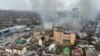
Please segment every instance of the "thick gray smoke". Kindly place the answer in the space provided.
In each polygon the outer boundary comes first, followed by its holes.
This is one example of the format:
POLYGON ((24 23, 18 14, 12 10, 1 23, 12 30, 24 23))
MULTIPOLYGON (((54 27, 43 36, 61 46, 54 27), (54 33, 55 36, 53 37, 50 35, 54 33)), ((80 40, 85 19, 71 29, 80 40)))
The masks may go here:
POLYGON ((79 10, 80 8, 79 12, 80 11, 79 15, 81 20, 79 21, 82 23, 80 23, 82 26, 87 22, 91 20, 92 21, 96 20, 97 15, 96 14, 97 9, 96 4, 96 0, 80 0, 79 3, 79 10))
POLYGON ((46 11, 51 10, 49 11, 54 10, 66 10, 70 9, 74 6, 76 6, 76 3, 80 0, 30 0, 31 5, 33 10, 37 11, 40 10, 41 12, 41 10, 45 11, 46 9, 46 11))
POLYGON ((33 10, 56 10, 63 7, 64 6, 62 2, 59 1, 61 0, 57 1, 59 0, 31 0, 33 10))
MULTIPOLYGON (((77 30, 82 28, 82 25, 81 26, 80 22, 86 19, 95 19, 95 9, 96 11, 95 6, 94 2, 95 3, 94 1, 96 0, 58 0, 60 1, 56 0, 30 0, 31 2, 32 8, 34 11, 38 11, 41 16, 41 17, 43 20, 43 22, 48 22, 48 20, 52 21, 53 22, 55 26, 60 26, 66 28, 68 30, 77 30), (76 14, 79 16, 77 17, 73 17, 74 14, 76 14), (59 16, 59 12, 63 15, 64 15, 63 18, 60 14, 59 16), (78 8, 78 9, 74 11, 73 8, 78 8)), ((85 23, 81 23, 83 24, 85 23)))
POLYGON ((96 11, 96 5, 95 7, 96 3, 95 2, 97 1, 93 0, 80 0, 79 4, 80 12, 80 16, 83 18, 91 19, 91 20, 95 18, 94 15, 96 11))

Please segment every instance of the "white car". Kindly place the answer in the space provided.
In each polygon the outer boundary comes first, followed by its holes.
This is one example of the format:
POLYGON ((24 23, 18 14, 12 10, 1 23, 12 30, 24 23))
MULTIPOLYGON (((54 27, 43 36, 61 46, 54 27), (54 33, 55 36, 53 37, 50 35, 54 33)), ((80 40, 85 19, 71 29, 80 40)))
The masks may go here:
POLYGON ((56 44, 52 44, 48 47, 48 51, 51 53, 54 53, 55 52, 57 47, 56 44))

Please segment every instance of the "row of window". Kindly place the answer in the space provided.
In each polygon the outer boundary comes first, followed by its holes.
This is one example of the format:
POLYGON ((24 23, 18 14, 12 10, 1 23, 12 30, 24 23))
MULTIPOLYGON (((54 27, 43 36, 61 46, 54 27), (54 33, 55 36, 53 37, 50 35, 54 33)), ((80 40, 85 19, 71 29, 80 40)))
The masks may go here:
POLYGON ((4 36, 10 33, 10 30, 7 30, 0 32, 0 36, 4 36))

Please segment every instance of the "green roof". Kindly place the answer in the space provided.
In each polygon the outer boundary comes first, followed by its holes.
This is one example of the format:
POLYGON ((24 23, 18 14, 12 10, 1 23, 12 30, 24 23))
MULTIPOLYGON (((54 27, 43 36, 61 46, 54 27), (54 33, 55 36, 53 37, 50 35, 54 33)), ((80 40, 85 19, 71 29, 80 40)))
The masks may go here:
POLYGON ((23 38, 22 38, 18 40, 17 43, 18 44, 22 45, 26 43, 27 41, 23 38))
POLYGON ((65 48, 63 49, 63 53, 68 54, 70 54, 71 51, 70 48, 66 47, 68 48, 65 48))

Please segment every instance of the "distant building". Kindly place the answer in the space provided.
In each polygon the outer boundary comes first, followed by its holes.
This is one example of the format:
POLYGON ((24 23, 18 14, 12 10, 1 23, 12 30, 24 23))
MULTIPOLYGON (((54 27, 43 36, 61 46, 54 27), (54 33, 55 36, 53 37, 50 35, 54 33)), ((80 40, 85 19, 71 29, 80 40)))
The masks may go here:
POLYGON ((100 32, 100 24, 99 22, 96 29, 96 33, 99 34, 100 32))
POLYGON ((62 29, 58 28, 54 28, 54 39, 57 43, 62 44, 72 44, 73 45, 74 44, 76 39, 76 35, 73 33, 64 32, 62 29))
POLYGON ((79 9, 77 8, 72 8, 72 15, 74 18, 78 18, 79 16, 79 9))
POLYGON ((53 22, 51 22, 47 21, 49 22, 45 22, 44 26, 45 30, 52 30, 53 28, 53 22))

